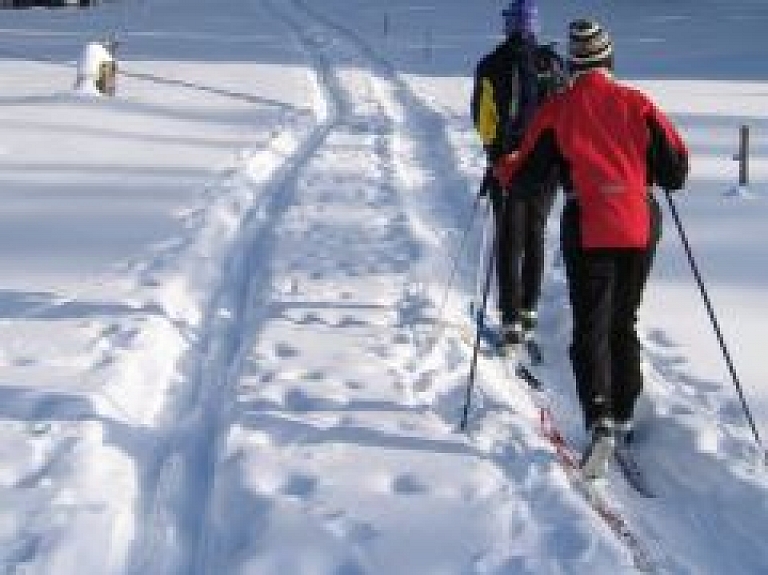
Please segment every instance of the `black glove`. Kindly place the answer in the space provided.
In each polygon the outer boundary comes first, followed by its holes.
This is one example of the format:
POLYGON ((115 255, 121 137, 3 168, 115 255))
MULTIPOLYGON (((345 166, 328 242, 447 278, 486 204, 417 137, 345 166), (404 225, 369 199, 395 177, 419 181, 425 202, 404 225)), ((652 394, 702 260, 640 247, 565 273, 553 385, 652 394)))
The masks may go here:
POLYGON ((483 197, 488 196, 498 185, 496 181, 495 177, 493 173, 493 169, 490 165, 486 170, 482 181, 480 187, 478 196, 483 197))

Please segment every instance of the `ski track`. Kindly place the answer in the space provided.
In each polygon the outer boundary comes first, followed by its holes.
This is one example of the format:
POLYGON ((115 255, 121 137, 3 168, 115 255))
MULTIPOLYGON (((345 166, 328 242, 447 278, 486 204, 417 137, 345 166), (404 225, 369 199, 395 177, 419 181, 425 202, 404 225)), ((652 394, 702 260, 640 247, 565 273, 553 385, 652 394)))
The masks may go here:
MULTIPOLYGON (((394 81, 390 71, 366 87, 367 94, 364 102, 344 84, 337 70, 340 60, 363 57, 363 68, 384 69, 381 62, 373 62, 369 53, 354 41, 342 40, 341 34, 297 3, 292 10, 265 1, 266 8, 292 29, 312 64, 321 94, 317 112, 320 122, 303 146, 265 187, 262 195, 269 203, 257 207, 243 225, 246 250, 234 256, 219 292, 211 300, 197 352, 199 357, 176 411, 186 414, 155 450, 156 458, 143 471, 141 534, 128 561, 128 573, 218 573, 217 563, 225 556, 217 547, 218 524, 211 503, 217 472, 217 458, 225 449, 233 412, 241 411, 239 389, 254 360, 250 352, 260 339, 273 340, 269 325, 275 317, 300 325, 329 322, 312 310, 313 304, 292 304, 291 291, 328 281, 321 277, 300 278, 296 271, 303 267, 292 249, 283 254, 280 246, 292 241, 312 259, 313 233, 320 243, 333 243, 334 229, 347 225, 349 238, 337 238, 344 249, 348 240, 362 243, 360 249, 373 249, 365 269, 354 269, 361 256, 353 254, 349 262, 328 260, 328 270, 314 270, 314 277, 344 271, 349 278, 362 273, 392 274, 398 279, 380 295, 361 294, 369 299, 358 303, 350 293, 341 294, 341 302, 326 304, 341 309, 347 307, 353 312, 330 321, 337 328, 356 330, 372 327, 377 337, 391 329, 393 309, 405 310, 392 337, 403 344, 410 342, 408 327, 416 312, 411 309, 408 264, 421 250, 420 242, 409 237, 407 208, 400 203, 393 146, 395 118, 387 106, 415 107, 416 99, 410 96, 403 102, 408 87, 394 81), (339 197, 332 177, 324 186, 317 183, 332 172, 323 163, 343 154, 345 148, 359 148, 371 159, 372 173, 349 176, 340 170, 339 178, 360 180, 359 191, 352 197, 339 197), (327 214, 307 214, 300 204, 303 193, 319 193, 309 204, 341 202, 347 211, 352 203, 360 212, 360 221, 326 225, 327 214), (360 310, 378 317, 379 326, 356 320, 360 310), (366 242, 362 224, 373 222, 374 242, 366 242), (388 248, 375 252, 377 242, 383 242, 388 248), (282 263, 294 261, 293 268, 281 269, 282 263), (306 309, 298 318, 290 309, 306 309)), ((275 356, 289 358, 301 351, 289 343, 276 343, 275 356)), ((426 152, 444 156, 451 151, 442 139, 426 152)), ((434 134, 438 117, 431 113, 427 133, 434 134)), ((294 403, 313 402, 297 391, 294 403)), ((467 186, 465 178, 456 172, 452 179, 467 186)), ((369 353, 381 353, 386 346, 380 346, 369 353)), ((320 302, 314 305, 320 310, 327 306, 320 302)), ((320 373, 304 377, 325 378, 320 373)), ((353 389, 360 382, 346 382, 353 389)), ((440 167, 455 163, 443 160, 440 167)))
MULTIPOLYGON (((297 550, 282 527, 296 521, 313 525, 326 564, 339 574, 362 573, 375 554, 368 546, 377 534, 356 510, 337 508, 320 497, 323 473, 302 455, 301 444, 332 451, 345 443, 350 453, 371 447, 385 459, 387 449, 407 450, 442 467, 445 456, 486 463, 503 475, 519 473, 508 465, 509 454, 516 451, 519 431, 510 425, 509 394, 497 372, 494 379, 503 385, 476 399, 474 426, 488 446, 454 433, 463 392, 454 382, 463 379, 466 352, 453 337, 435 367, 419 365, 434 359, 413 324, 429 324, 433 306, 429 283, 440 270, 419 268, 420 255, 428 248, 447 255, 455 248, 449 240, 439 247, 431 235, 436 229, 457 228, 464 214, 442 210, 441 193, 466 193, 468 181, 452 167, 458 165, 439 116, 420 104, 407 87, 360 40, 295 2, 292 9, 267 6, 293 30, 313 63, 329 114, 287 172, 269 183, 272 205, 253 227, 244 260, 232 264, 234 281, 224 285, 208 315, 202 362, 188 405, 198 414, 193 425, 179 428, 180 444, 169 450, 155 479, 145 539, 143 560, 135 563, 132 572, 205 573, 235 572, 245 537, 265 551, 255 565, 269 572, 304 572, 317 558, 305 540, 297 550), (349 173, 343 160, 348 153, 357 167, 361 156, 371 159, 367 173, 349 173), (357 376, 337 382, 332 365, 358 365, 357 376), (393 415, 384 428, 369 421, 367 414, 385 411, 393 415), (330 356, 313 353, 317 338, 335 351, 330 356), (268 513, 277 506, 281 520, 267 528, 268 513), (380 278, 376 292, 370 294, 371 274, 380 278), (443 396, 439 383, 444 377, 452 383, 443 396), (413 212, 428 218, 412 221, 413 212), (363 277, 361 292, 354 280, 363 277)), ((409 493, 470 489, 471 478, 454 487, 450 472, 437 479, 392 469, 369 469, 372 483, 385 483, 384 506, 402 507, 394 519, 406 517, 409 493)), ((475 569, 508 547, 505 533, 528 536, 520 517, 550 514, 551 485, 539 489, 544 501, 527 505, 522 498, 509 498, 504 487, 488 502, 502 526, 496 550, 477 556, 475 569)), ((549 464, 535 452, 522 456, 544 475, 549 464)), ((580 519, 578 509, 569 504, 570 516, 562 517, 562 530, 580 519)), ((459 570, 440 548, 431 557, 459 570)), ((598 547, 616 547, 609 537, 597 534, 598 547)), ((573 553, 592 544, 576 539, 573 553)), ((451 514, 451 504, 435 511, 451 514)), ((476 521, 487 524, 483 513, 476 521)))
MULTIPOLYGON (((317 502, 322 473, 302 452, 302 445, 357 444, 411 450, 425 458, 429 452, 478 457, 487 447, 474 443, 477 437, 495 437, 497 454, 486 458, 504 473, 513 473, 521 457, 529 458, 531 467, 546 465, 547 449, 528 455, 517 450, 518 430, 508 422, 522 415, 534 423, 537 414, 525 392, 503 383, 512 379, 508 366, 482 364, 467 438, 449 433, 456 427, 462 397, 456 385, 466 365, 466 350, 448 329, 436 361, 426 332, 413 327, 434 325, 436 291, 447 270, 419 267, 424 250, 435 250, 445 261, 458 244, 450 240, 436 246, 435 229, 463 229, 471 201, 466 175, 446 168, 456 164, 443 121, 419 102, 406 83, 357 36, 298 0, 286 4, 264 1, 269 11, 292 30, 313 66, 320 92, 319 123, 307 140, 265 187, 266 204, 257 207, 243 226, 244 250, 237 254, 208 311, 197 363, 178 412, 190 412, 163 440, 156 459, 144 472, 142 530, 128 565, 128 573, 221 573, 234 571, 243 536, 256 537, 272 507, 279 507, 284 520, 316 523, 318 540, 335 554, 339 575, 365 572, 367 542, 375 536, 370 525, 342 510, 317 502), (392 411, 393 430, 371 427, 366 412, 392 411), (382 278, 375 294, 356 289, 355 277, 373 274, 382 278), (333 375, 333 363, 357 364, 356 377, 341 382, 333 375), (257 497, 245 470, 257 455, 265 469, 255 477, 257 497), (318 339, 336 350, 331 358, 312 352, 318 339), (444 193, 467 194, 466 204, 438 201, 444 193), (345 171, 345 154, 353 166, 368 164, 365 174, 345 171), (430 184, 430 170, 438 172, 443 191, 430 184), (449 439, 437 442, 428 432, 438 429, 449 439), (403 181, 402 175, 424 174, 413 181, 403 181), (391 349, 415 350, 392 356, 391 349), (515 468, 508 464, 509 457, 519 458, 515 468), (221 515, 238 507, 237 516, 221 515), (460 205, 465 213, 444 208, 460 205)), ((638 499, 613 471, 610 477, 617 505, 657 555, 663 573, 739 571, 719 563, 716 548, 707 558, 689 558, 679 552, 690 544, 668 538, 669 532, 716 540, 722 525, 716 506, 728 499, 721 485, 738 480, 740 489, 751 489, 750 481, 732 477, 713 455, 692 445, 694 432, 675 422, 682 412, 729 404, 690 392, 690 385, 678 380, 658 336, 647 344, 645 361, 652 387, 670 413, 659 415, 692 458, 711 458, 712 477, 690 479, 681 474, 684 462, 654 460, 651 447, 640 445, 638 457, 660 497, 650 502, 638 499), (692 495, 676 503, 664 498, 664 484, 686 484, 692 495), (692 395, 688 402, 670 399, 692 395)), ((572 408, 576 405, 566 353, 567 297, 561 268, 552 264, 544 293, 541 333, 547 363, 542 367, 543 380, 553 383, 553 398, 572 408)), ((736 422, 719 426, 716 435, 723 452, 745 457, 744 474, 749 477, 750 443, 736 422)), ((427 479, 406 472, 389 478, 379 469, 369 471, 396 494, 435 489, 427 479)), ((766 553, 744 518, 725 519, 730 530, 740 535, 744 553, 766 553)), ((578 415, 554 406, 566 435, 578 445, 581 436, 578 415)), ((546 500, 514 513, 547 516, 546 500)), ((571 502, 574 513, 590 514, 585 505, 571 502)), ((735 420, 735 407, 715 417, 735 420)), ((610 548, 610 534, 594 535, 610 548)), ((550 241, 550 263, 557 258, 550 241)), ((757 506, 763 492, 754 488, 757 506)))
MULTIPOLYGON (((238 429, 275 430, 268 442, 290 452, 293 438, 283 436, 294 427, 295 433, 342 438, 360 435, 380 442, 380 433, 367 427, 352 414, 369 410, 404 410, 397 400, 348 399, 347 394, 370 387, 366 379, 378 370, 362 369, 359 379, 336 382, 324 356, 316 357, 317 369, 297 372, 290 367, 291 360, 312 354, 313 337, 333 338, 339 351, 331 363, 386 362, 390 338, 395 345, 410 345, 410 324, 415 317, 409 262, 417 260, 423 245, 410 235, 408 209, 400 196, 397 159, 398 109, 413 109, 414 98, 404 102, 405 87, 387 73, 368 79, 349 70, 383 68, 358 41, 295 2, 292 10, 271 8, 294 32, 313 62, 326 103, 333 110, 325 131, 292 176, 274 185, 278 193, 290 192, 275 222, 270 245, 252 245, 252 253, 268 254, 268 261, 261 259, 258 272, 247 275, 261 279, 251 285, 253 312, 247 334, 243 332, 241 366, 233 379, 232 413, 220 430, 220 453, 227 453, 227 443, 238 429), (355 290, 355 276, 381 275, 380 294, 355 290), (349 154, 353 166, 368 157, 369 172, 348 174, 345 170, 344 157, 349 154), (307 381, 320 395, 306 392, 307 381), (338 205, 343 216, 334 217, 334 205, 338 205), (296 413, 307 414, 307 422, 296 418, 296 413), (356 350, 358 340, 365 342, 364 350, 356 350), (334 415, 334 411, 349 412, 347 416, 334 415)), ((248 527, 215 514, 243 481, 242 471, 211 496, 202 531, 202 551, 194 570, 199 573, 229 572, 227 561, 232 561, 232 533, 248 527)), ((307 511, 304 520, 316 521, 321 532, 346 540, 352 552, 342 548, 339 573, 354 573, 362 560, 354 550, 372 535, 366 526, 330 509, 326 512, 307 511)), ((319 479, 311 473, 297 471, 273 488, 287 497, 310 498, 319 479)), ((403 395, 402 375, 392 368, 383 369, 397 398, 403 395)), ((396 490, 422 490, 419 479, 404 475, 394 481, 396 490)), ((258 499, 248 521, 258 520, 269 504, 258 499)), ((447 145, 443 140, 428 153, 446 153, 447 145)), ((405 417, 420 417, 421 411, 406 409, 405 417)), ((221 461, 225 477, 231 462, 221 461)))
MULTIPOLYGON (((208 512, 219 442, 228 409, 232 402, 230 385, 239 370, 240 353, 249 342, 269 286, 262 257, 274 250, 278 222, 294 200, 298 175, 321 146, 333 127, 337 113, 332 109, 318 108, 316 112, 318 123, 296 152, 290 155, 260 191, 260 199, 247 215, 242 227, 240 249, 232 254, 218 292, 212 297, 201 332, 203 337, 196 350, 186 387, 174 410, 179 413, 181 422, 155 448, 156 457, 143 472, 143 518, 139 519, 140 535, 127 562, 126 573, 195 573, 208 572, 205 566, 208 549, 208 512)), ((318 83, 332 94, 323 104, 332 108, 339 105, 331 86, 329 66, 320 56, 311 59, 318 83)))
MULTIPOLYGON (((311 459, 301 445, 333 451, 340 442, 353 454, 357 449, 404 449, 424 457, 446 455, 484 460, 514 483, 520 481, 519 467, 545 475, 550 461, 538 450, 519 454, 519 414, 536 417, 523 392, 508 389, 509 372, 497 364, 484 367, 486 387, 476 393, 469 438, 455 434, 461 404, 466 353, 455 337, 447 337, 440 364, 430 367, 420 363, 435 361, 429 339, 433 332, 419 333, 413 326, 435 323, 434 275, 446 270, 419 269, 421 250, 432 249, 446 259, 456 247, 452 242, 436 245, 437 230, 460 228, 467 213, 443 209, 458 202, 440 202, 442 193, 465 193, 467 208, 472 197, 466 177, 450 167, 457 166, 442 119, 422 104, 407 86, 359 37, 296 0, 290 14, 275 11, 293 28, 307 52, 314 55, 319 78, 337 113, 326 135, 292 180, 280 183, 297 202, 286 207, 274 229, 275 241, 267 248, 255 245, 253 251, 269 254, 270 264, 260 263, 261 284, 251 287, 261 305, 250 320, 250 332, 244 332, 237 374, 232 376, 232 412, 219 428, 218 461, 211 470, 215 476, 201 531, 201 553, 195 573, 235 572, 243 533, 250 533, 266 549, 255 565, 270 570, 303 571, 311 560, 313 545, 295 551, 290 532, 280 528, 298 521, 314 525, 326 562, 336 563, 333 573, 363 573, 377 554, 368 544, 377 534, 359 514, 365 509, 335 508, 332 488, 322 486, 323 468, 296 460, 311 459), (370 173, 345 173, 343 157, 350 150, 370 158, 370 173), (374 294, 355 290, 356 275, 380 275, 380 290, 374 294), (359 364, 358 376, 340 382, 334 377, 333 365, 359 364), (391 411, 391 430, 370 425, 366 413, 391 411), (313 353, 315 338, 331 340, 332 357, 313 353), (280 525, 267 528, 268 513, 279 507, 280 525), (355 68, 374 74, 359 86, 355 68), (342 204, 344 217, 334 217, 333 204, 342 204), (438 173, 442 189, 430 184, 432 172, 438 173), (257 466, 264 469, 249 481, 248 474, 257 466), (440 379, 453 382, 441 389, 440 379)), ((528 503, 504 495, 493 512, 503 527, 497 549, 478 556, 474 570, 509 548, 506 534, 522 536, 521 516, 551 516, 552 485, 536 488, 543 499, 528 503)), ((399 506, 402 494, 446 489, 434 478, 393 471, 386 466, 368 471, 372 482, 389 484, 384 506, 399 506)), ((557 532, 571 533, 570 524, 582 521, 583 505, 568 489, 557 532)), ((582 545, 626 555, 610 534, 596 530, 590 543, 577 538, 569 543, 577 556, 582 545)), ((523 564, 508 558, 509 568, 523 564)), ((363 165, 356 156, 351 165, 363 165)))
MULTIPOLYGON (((721 545, 734 545, 750 557, 765 557, 763 563, 768 564, 764 546, 764 527, 759 513, 752 520, 723 513, 729 498, 749 493, 757 510, 764 506, 765 473, 758 464, 760 458, 733 390, 713 381, 690 381, 673 344, 659 332, 645 333, 639 328, 644 347, 643 363, 649 400, 641 399, 638 409, 636 457, 658 497, 651 499, 640 497, 625 482, 618 468, 609 469, 608 481, 611 486, 611 498, 652 553, 661 573, 689 574, 750 573, 718 552, 721 545), (679 448, 675 459, 660 459, 654 448, 655 434, 664 434, 667 442, 673 437, 679 448), (692 557, 687 550, 701 547, 701 540, 712 540, 711 552, 692 557), (686 414, 691 415, 690 422, 706 421, 700 413, 710 413, 711 425, 705 429, 686 424, 686 414), (710 469, 707 475, 684 473, 688 469, 710 469), (734 474, 729 468, 737 461, 740 474, 734 474), (723 539, 729 533, 728 543, 723 539)), ((542 295, 540 329, 546 362, 537 371, 552 390, 551 396, 558 425, 570 442, 579 447, 585 440, 567 352, 570 325, 566 278, 557 261, 555 241, 551 241, 548 250, 550 263, 542 295)))
MULTIPOLYGON (((712 381, 690 381, 672 342, 659 332, 645 333, 639 325, 643 348, 643 366, 649 400, 642 398, 638 405, 635 455, 657 497, 648 499, 638 495, 625 481, 615 465, 609 470, 608 481, 612 500, 654 556, 658 572, 690 575, 708 573, 752 573, 717 550, 729 545, 743 550, 745 556, 759 558, 768 566, 761 513, 751 519, 723 512, 730 498, 747 496, 753 499, 755 510, 765 506, 766 474, 760 463, 761 457, 751 436, 734 390, 712 381), (664 433, 666 442, 673 438, 679 449, 674 459, 659 458, 655 451, 653 436, 664 433), (713 541, 709 553, 690 556, 687 550, 701 547, 701 540, 713 541), (708 474, 691 476, 684 471, 688 469, 710 469, 708 474), (711 421, 707 428, 696 428, 694 422, 711 421), (709 418, 701 418, 699 413, 711 413, 709 418), (691 415, 689 427, 685 414, 691 415), (733 473, 734 461, 739 474, 733 473)), ((551 237, 548 246, 549 264, 542 296, 540 326, 546 361, 537 371, 550 387, 556 420, 569 441, 578 446, 585 442, 567 351, 570 338, 570 324, 566 277, 557 262, 555 238, 551 237)))
MULTIPOLYGON (((249 453, 241 446, 257 439, 259 463, 269 467, 273 460, 291 465, 302 443, 317 444, 344 442, 429 453, 481 457, 487 446, 474 444, 475 437, 490 438, 498 454, 489 461, 504 473, 517 473, 505 460, 514 451, 517 431, 508 425, 514 403, 533 420, 535 416, 521 394, 511 396, 503 384, 511 374, 497 365, 483 367, 486 380, 503 383, 476 390, 469 438, 454 434, 463 393, 459 385, 442 394, 436 378, 461 379, 466 351, 449 342, 449 366, 458 373, 443 373, 447 367, 417 368, 432 349, 412 326, 431 323, 435 308, 426 271, 410 268, 424 249, 439 249, 431 239, 436 230, 460 228, 464 213, 444 210, 460 202, 440 202, 441 193, 466 193, 469 183, 463 175, 445 168, 457 165, 441 118, 421 104, 408 87, 359 37, 296 0, 291 7, 265 2, 270 11, 292 29, 313 65, 327 116, 264 194, 271 202, 254 221, 245 223, 247 252, 238 255, 208 313, 195 382, 185 403, 196 415, 172 435, 152 477, 145 534, 128 572, 181 573, 232 572, 241 536, 262 527, 269 509, 279 505, 286 521, 316 522, 318 538, 340 541, 331 547, 340 574, 365 571, 367 541, 376 535, 349 511, 312 503, 323 474, 309 465, 278 478, 266 472, 257 498, 247 490, 245 464, 230 455, 234 450, 245 461, 249 453), (376 429, 365 419, 368 411, 392 411, 394 429, 376 429), (380 290, 374 294, 355 290, 356 275, 381 275, 380 290), (334 378, 331 365, 360 363, 359 376, 342 382, 334 378), (312 352, 315 337, 333 339, 336 352, 331 359, 312 352), (344 169, 343 155, 352 154, 352 165, 363 165, 359 156, 370 158, 370 172, 349 174, 344 169), (248 492, 236 505, 246 504, 241 516, 222 515, 233 508, 227 503, 248 492), (391 357, 392 348, 415 348, 404 360, 391 357), (425 431, 441 427, 447 440, 438 442, 425 431), (442 191, 429 186, 431 171, 439 172, 442 191), (344 217, 334 217, 333 204, 343 206, 344 217), (370 79, 354 74, 355 68, 372 73, 370 79), (412 435, 408 440, 397 435, 406 428, 412 435), (408 219, 413 212, 423 217, 417 223, 408 219), (294 358, 303 368, 291 368, 294 358)), ((404 472, 387 480, 393 495, 437 489, 433 480, 404 472)), ((515 514, 545 515, 547 506, 534 502, 530 509, 514 509, 515 514)), ((529 454, 531 467, 546 466, 539 453, 529 454)), ((271 561, 285 569, 286 560, 278 550, 271 561)), ((442 251, 447 257, 456 246, 447 241, 442 251)), ((300 571, 301 556, 287 564, 300 571)))

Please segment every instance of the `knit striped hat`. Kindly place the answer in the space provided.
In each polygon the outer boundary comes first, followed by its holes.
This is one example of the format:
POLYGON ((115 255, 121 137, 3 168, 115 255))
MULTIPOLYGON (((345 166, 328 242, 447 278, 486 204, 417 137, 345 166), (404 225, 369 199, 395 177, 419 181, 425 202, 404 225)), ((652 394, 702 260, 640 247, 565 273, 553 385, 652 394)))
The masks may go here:
POLYGON ((572 71, 578 71, 598 67, 612 67, 613 45, 611 39, 597 22, 581 19, 569 23, 569 35, 568 56, 569 66, 572 71))

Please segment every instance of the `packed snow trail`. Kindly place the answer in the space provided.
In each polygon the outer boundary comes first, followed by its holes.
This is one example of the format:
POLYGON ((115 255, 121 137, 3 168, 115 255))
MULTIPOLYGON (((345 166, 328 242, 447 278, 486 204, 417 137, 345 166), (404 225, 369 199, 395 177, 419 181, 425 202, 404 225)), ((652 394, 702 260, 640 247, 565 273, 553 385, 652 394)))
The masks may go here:
MULTIPOLYGON (((439 116, 423 106, 406 84, 354 34, 298 3, 266 5, 294 31, 316 73, 318 127, 265 186, 265 204, 256 207, 245 226, 243 247, 208 311, 200 362, 185 401, 193 414, 171 435, 156 468, 147 473, 143 525, 128 572, 179 573, 402 573, 633 572, 631 555, 568 486, 546 443, 535 432, 536 410, 523 389, 498 362, 482 364, 468 438, 455 433, 467 370, 467 349, 449 329, 436 348, 426 344, 422 327, 446 319, 433 317, 448 262, 456 246, 442 230, 460 229, 472 200, 439 116), (441 527, 438 533, 419 524, 425 515, 441 527)), ((651 541, 667 538, 654 519, 659 510, 618 488, 616 498, 651 541)), ((563 279, 557 277, 546 304, 557 320, 541 331, 557 345, 563 322, 563 279)), ((667 554, 662 567, 673 573, 695 573, 698 562, 667 554)), ((560 385, 569 386, 568 368, 556 362, 548 368, 560 385)), ((686 533, 686 515, 666 519, 671 533, 686 533)), ((575 419, 575 401, 563 408, 575 419)))
MULTIPOLYGON (((0 422, 0 574, 256 572, 260 573, 401 574, 613 573, 630 571, 630 558, 581 499, 572 495, 550 447, 537 436, 537 414, 513 374, 496 359, 481 358, 467 437, 455 432, 464 396, 473 331, 465 316, 481 261, 481 217, 475 218, 455 281, 446 282, 485 159, 467 113, 472 63, 497 38, 499 3, 319 0, 265 6, 260 0, 150 0, 101 3, 93 10, 7 10, 3 12, 0 158, 4 180, 0 422), (100 37, 120 20, 122 78, 116 98, 92 99, 71 91, 75 60, 84 42, 100 37)), ((658 95, 690 137, 694 171, 691 194, 681 198, 708 273, 749 369, 750 395, 763 400, 759 347, 766 266, 743 264, 760 260, 765 207, 758 199, 766 181, 764 49, 765 3, 731 1, 715 35, 699 3, 684 1, 667 5, 587 0, 583 3, 542 2, 543 30, 557 38, 571 16, 603 13, 621 52, 621 75, 658 95), (754 198, 721 195, 729 183, 736 124, 748 120, 754 129, 754 198)), ((670 225, 643 311, 655 329, 644 334, 644 364, 651 402, 640 421, 636 456, 657 498, 640 498, 611 467, 608 494, 666 572, 681 575, 767 572, 768 487, 732 386, 725 379, 705 317, 695 319, 701 304, 670 225)), ((564 279, 556 268, 548 274, 541 311, 542 375, 552 387, 553 407, 568 443, 580 450, 584 437, 567 358, 568 316, 564 279)))
POLYGON ((435 354, 414 358, 414 349, 421 349, 412 325, 430 320, 425 286, 442 263, 432 225, 445 227, 461 214, 435 208, 458 204, 444 200, 446 182, 463 182, 435 114, 419 107, 418 100, 355 39, 301 11, 300 7, 270 6, 292 28, 312 59, 328 116, 289 168, 270 183, 273 200, 264 217, 257 219, 247 254, 233 265, 243 283, 225 286, 209 317, 211 340, 194 403, 202 413, 198 426, 184 435, 187 448, 170 455, 164 465, 172 490, 159 479, 155 517, 169 515, 148 533, 166 537, 135 571, 199 573, 340 573, 503 572, 522 565, 536 573, 547 557, 572 556, 575 565, 606 561, 630 570, 627 552, 603 532, 583 540, 576 525, 584 521, 578 501, 565 492, 535 449, 517 452, 516 441, 538 441, 523 424, 514 422, 503 380, 499 384, 500 404, 490 396, 480 403, 475 441, 454 433, 467 352, 450 336, 435 354), (444 516, 442 533, 420 529, 418 517, 444 516), (557 516, 554 538, 525 519, 557 516), (539 557, 526 557, 532 540, 543 548, 539 557), (413 462, 413 468, 401 468, 404 451, 413 462), (553 552, 567 540, 569 549, 553 552), (584 556, 586 548, 601 552, 584 556))
MULTIPOLYGON (((660 500, 646 501, 625 484, 619 470, 612 469, 609 480, 613 487, 611 496, 626 513, 633 527, 654 552, 660 571, 673 573, 730 572, 749 572, 755 564, 768 564, 768 556, 760 543, 765 534, 764 513, 749 517, 719 512, 718 501, 745 498, 753 502, 755 509, 763 509, 767 474, 759 468, 759 462, 734 398, 727 399, 730 389, 706 391, 703 386, 692 394, 685 380, 678 383, 674 373, 665 368, 670 361, 648 340, 644 362, 648 396, 639 412, 639 441, 635 448, 638 460, 642 464, 653 487, 659 490, 660 500), (730 554, 718 553, 719 541, 728 539, 730 547, 742 549, 751 560, 741 564, 730 554), (685 415, 713 411, 708 428, 697 429, 689 425, 685 415), (701 541, 712 541, 704 553, 691 554, 690 549, 701 546, 701 541), (710 470, 702 476, 691 477, 687 470, 700 468, 710 470), (674 445, 671 450, 662 449, 667 441, 674 445)), ((565 280, 562 269, 555 266, 548 271, 546 295, 542 303, 542 323, 541 334, 553 359, 544 369, 553 378, 561 405, 559 414, 564 421, 570 440, 579 445, 583 435, 567 351, 569 322, 565 280)), ((481 393, 489 393, 496 378, 516 384, 503 370, 492 375, 486 372, 481 393)), ((523 409, 525 398, 501 396, 511 411, 523 409)), ((365 48, 375 69, 387 72, 391 67, 378 59, 371 49, 365 48)), ((447 423, 456 413, 445 409, 438 400, 433 406, 447 423)), ((553 261, 557 242, 556 233, 550 235, 549 260, 553 261)), ((332 28, 344 37, 360 41, 341 26, 331 23, 332 28)), ((409 91, 392 77, 405 95, 409 91)), ((666 241, 676 241, 670 229, 666 241)), ((481 409, 478 417, 482 421, 485 416, 481 409)), ((427 133, 436 128, 430 122, 427 133)), ((333 19, 326 14, 322 22, 333 19)), ((458 226, 455 220, 445 225, 458 226)))

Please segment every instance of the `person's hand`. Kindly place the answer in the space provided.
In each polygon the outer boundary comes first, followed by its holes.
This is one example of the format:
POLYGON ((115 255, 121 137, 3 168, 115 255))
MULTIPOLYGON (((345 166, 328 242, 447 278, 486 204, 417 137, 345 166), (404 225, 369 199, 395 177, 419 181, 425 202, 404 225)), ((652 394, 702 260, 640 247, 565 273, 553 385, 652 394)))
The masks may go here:
POLYGON ((495 184, 495 177, 493 171, 493 167, 489 166, 486 170, 482 181, 480 187, 478 194, 481 197, 486 197, 489 195, 495 184))
POLYGON ((501 186, 505 191, 510 185, 515 171, 516 171, 517 157, 518 156, 516 152, 511 152, 501 157, 495 165, 493 169, 494 175, 501 186))

